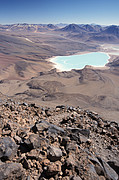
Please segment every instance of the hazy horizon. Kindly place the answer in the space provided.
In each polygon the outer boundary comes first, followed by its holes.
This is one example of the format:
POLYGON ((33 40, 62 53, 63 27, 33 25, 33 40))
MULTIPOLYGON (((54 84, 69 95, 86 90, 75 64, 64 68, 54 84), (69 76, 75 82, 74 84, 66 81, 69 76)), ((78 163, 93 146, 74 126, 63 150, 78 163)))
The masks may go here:
POLYGON ((119 1, 117 0, 109 0, 111 1, 105 0, 96 1, 92 0, 90 1, 88 0, 59 0, 61 1, 53 0, 24 0, 17 1, 15 0, 5 0, 1 2, 0 9, 0 24, 16 24, 20 23, 37 24, 50 24, 48 23, 55 24, 63 23, 70 24, 74 23, 77 24, 91 24, 93 23, 103 25, 119 25, 118 19, 119 15, 118 6, 119 8, 119 1))
POLYGON ((12 25, 17 24, 15 25, 20 24, 22 24, 35 25, 35 24, 40 25, 40 24, 43 25, 53 24, 54 25, 60 25, 61 23, 62 26, 65 25, 63 26, 71 24, 84 25, 82 24, 86 25, 86 24, 90 25, 94 25, 107 26, 116 25, 114 26, 119 26, 119 24, 104 24, 90 23, 64 23, 66 22, 62 23, 58 22, 60 23, 49 23, 51 22, 45 23, 34 23, 20 22, 22 23, 17 22, 15 23, 10 23, 0 24, 1 25, 12 25))

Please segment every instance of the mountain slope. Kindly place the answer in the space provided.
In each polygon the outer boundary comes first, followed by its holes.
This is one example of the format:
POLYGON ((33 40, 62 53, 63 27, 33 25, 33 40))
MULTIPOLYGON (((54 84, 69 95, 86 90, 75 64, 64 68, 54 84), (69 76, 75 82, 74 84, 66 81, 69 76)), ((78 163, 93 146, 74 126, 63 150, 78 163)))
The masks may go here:
POLYGON ((68 32, 79 33, 86 32, 85 29, 84 29, 78 25, 76 24, 68 24, 70 25, 66 26, 65 27, 60 29, 60 31, 68 32))
POLYGON ((86 31, 91 32, 100 32, 104 29, 99 25, 91 25, 87 24, 82 26, 86 31))
POLYGON ((119 26, 115 26, 114 25, 107 27, 108 28, 104 31, 102 32, 105 34, 110 34, 114 35, 119 38, 119 26))

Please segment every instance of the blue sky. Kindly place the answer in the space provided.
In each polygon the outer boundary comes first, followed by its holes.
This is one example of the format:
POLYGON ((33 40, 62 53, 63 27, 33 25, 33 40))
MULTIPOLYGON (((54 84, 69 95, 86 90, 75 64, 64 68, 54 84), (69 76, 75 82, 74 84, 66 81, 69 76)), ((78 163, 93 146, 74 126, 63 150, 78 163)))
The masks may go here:
POLYGON ((56 24, 57 23, 76 23, 80 24, 83 23, 89 23, 87 24, 94 23, 107 25, 110 24, 118 24, 119 26, 119 0, 0 0, 0 24, 4 24, 23 23, 52 23, 56 24))

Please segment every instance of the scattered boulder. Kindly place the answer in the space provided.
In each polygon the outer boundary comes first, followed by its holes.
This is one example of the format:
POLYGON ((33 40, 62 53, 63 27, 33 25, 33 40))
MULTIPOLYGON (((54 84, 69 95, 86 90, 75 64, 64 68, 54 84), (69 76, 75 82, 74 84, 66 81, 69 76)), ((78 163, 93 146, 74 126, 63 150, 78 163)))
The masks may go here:
POLYGON ((59 161, 54 162, 50 163, 47 167, 46 174, 46 176, 51 177, 49 176, 53 176, 59 173, 60 171, 61 173, 61 162, 59 161))
POLYGON ((55 161, 60 160, 62 156, 62 152, 60 148, 55 147, 51 146, 49 146, 48 149, 47 153, 48 155, 48 159, 51 161, 55 161))
POLYGON ((46 180, 82 180, 118 180, 119 171, 118 156, 118 151, 119 123, 111 122, 102 119, 99 115, 93 112, 79 108, 65 106, 61 105, 51 109, 47 107, 43 108, 35 105, 36 104, 20 103, 15 102, 12 100, 6 102, 0 105, 0 153, 0 180, 14 179, 39 180, 37 179, 46 180))
POLYGON ((118 178, 119 178, 117 173, 107 164, 109 163, 107 163, 99 157, 98 158, 102 165, 104 169, 105 177, 110 180, 118 180, 118 178))
POLYGON ((119 160, 118 162, 114 161, 109 161, 107 162, 112 169, 114 169, 114 170, 119 176, 119 160))
POLYGON ((42 120, 38 122, 35 124, 36 125, 32 127, 32 129, 35 133, 36 132, 38 131, 39 133, 43 131, 47 130, 50 125, 49 124, 47 121, 42 120))
POLYGON ((24 170, 21 165, 20 163, 5 163, 1 165, 0 166, 0 180, 14 180, 12 179, 16 180, 18 179, 22 180, 25 180, 26 178, 24 170))
POLYGON ((42 120, 38 122, 35 124, 36 125, 32 127, 32 129, 35 133, 36 132, 42 133, 44 131, 48 131, 50 133, 57 134, 61 134, 59 133, 64 134, 65 133, 64 129, 53 124, 47 122, 47 121, 42 120))
POLYGON ((87 179, 91 180, 95 180, 100 178, 99 177, 95 169, 94 165, 90 164, 89 163, 89 168, 88 173, 90 177, 87 179))
MULTIPOLYGON (((102 164, 101 165, 100 161, 92 154, 90 152, 88 157, 90 161, 94 164, 94 166, 96 172, 99 176, 104 175, 104 170, 102 164)), ((89 166, 92 167, 93 167, 93 166, 89 166)))
POLYGON ((67 128, 67 131, 69 131, 76 134, 81 134, 87 137, 88 139, 90 135, 90 130, 89 129, 85 129, 75 128, 67 128))
POLYGON ((48 129, 49 134, 50 133, 59 134, 65 134, 65 133, 64 129, 55 125, 51 124, 50 125, 48 129))
POLYGON ((14 141, 14 140, 9 137, 2 137, 4 138, 0 138, 0 157, 2 161, 4 161, 10 159, 10 160, 16 155, 18 147, 14 141))
POLYGON ((24 142, 27 147, 28 145, 29 150, 37 148, 36 149, 38 148, 40 149, 44 146, 47 147, 49 142, 46 138, 41 137, 40 138, 38 134, 31 134, 24 142))

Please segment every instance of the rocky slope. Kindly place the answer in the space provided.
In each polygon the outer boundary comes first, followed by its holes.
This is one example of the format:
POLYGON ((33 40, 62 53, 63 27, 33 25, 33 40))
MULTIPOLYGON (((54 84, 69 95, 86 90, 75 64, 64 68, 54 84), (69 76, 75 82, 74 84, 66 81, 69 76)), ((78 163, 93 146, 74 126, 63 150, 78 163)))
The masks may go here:
POLYGON ((16 102, 1 95, 0 106, 0 180, 14 179, 33 180, 48 180, 46 179, 55 180, 70 180, 118 180, 119 178, 119 151, 118 147, 119 143, 118 139, 119 135, 119 124, 115 122, 109 122, 103 119, 97 114, 94 112, 83 110, 79 107, 76 108, 67 106, 57 106, 56 108, 52 108, 37 106, 34 104, 29 104, 22 102, 16 102))

